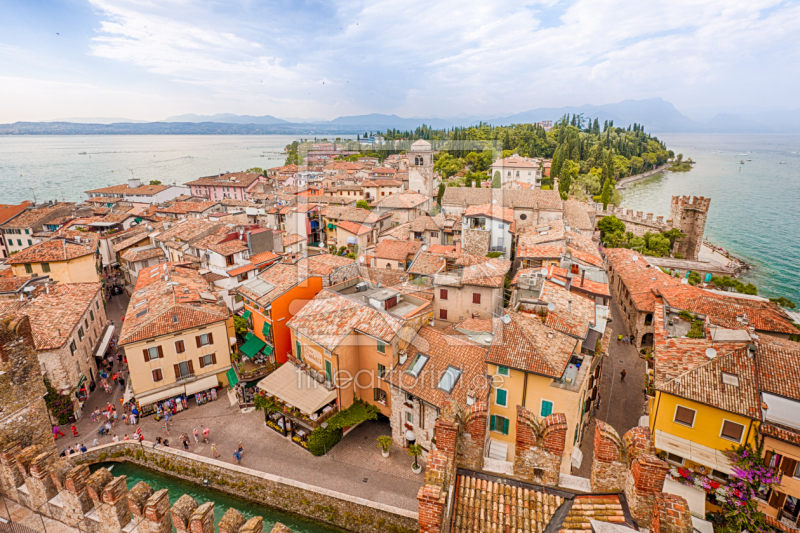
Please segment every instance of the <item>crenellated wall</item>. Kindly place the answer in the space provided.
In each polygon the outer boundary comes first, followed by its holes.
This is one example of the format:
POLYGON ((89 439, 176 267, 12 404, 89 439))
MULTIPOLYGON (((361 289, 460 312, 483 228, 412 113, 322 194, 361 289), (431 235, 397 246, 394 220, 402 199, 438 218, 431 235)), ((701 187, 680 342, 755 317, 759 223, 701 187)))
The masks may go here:
MULTIPOLYGON (((356 532, 392 531, 398 533, 410 533, 417 530, 417 513, 380 504, 214 460, 199 460, 189 453, 169 448, 153 449, 152 443, 143 445, 123 442, 105 445, 69 459, 57 459, 53 453, 34 446, 23 448, 17 443, 9 444, 0 454, 0 477, 3 481, 4 495, 24 506, 73 527, 77 526, 84 533, 171 533, 173 526, 180 533, 222 533, 262 533, 261 517, 246 521, 238 511, 230 509, 216 527, 213 520, 213 501, 200 505, 188 495, 183 495, 170 507, 167 490, 155 491, 143 481, 128 490, 125 476, 115 477, 104 467, 91 474, 87 464, 105 461, 127 461, 199 484, 206 480, 213 488, 273 507, 356 532)), ((285 533, 290 529, 279 524, 271 531, 285 533)))

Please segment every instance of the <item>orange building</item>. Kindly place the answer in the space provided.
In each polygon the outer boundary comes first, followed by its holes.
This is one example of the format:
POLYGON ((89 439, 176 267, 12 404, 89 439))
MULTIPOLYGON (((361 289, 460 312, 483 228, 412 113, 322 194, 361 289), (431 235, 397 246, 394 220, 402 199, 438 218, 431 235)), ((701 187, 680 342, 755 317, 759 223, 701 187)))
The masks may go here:
POLYGON ((322 290, 322 277, 310 276, 298 269, 296 265, 281 263, 277 263, 237 288, 238 294, 242 296, 245 310, 242 316, 248 320, 250 328, 258 338, 267 345, 259 348, 266 355, 271 355, 274 351, 274 360, 280 364, 287 362, 287 354, 291 352, 291 333, 285 324, 322 290))

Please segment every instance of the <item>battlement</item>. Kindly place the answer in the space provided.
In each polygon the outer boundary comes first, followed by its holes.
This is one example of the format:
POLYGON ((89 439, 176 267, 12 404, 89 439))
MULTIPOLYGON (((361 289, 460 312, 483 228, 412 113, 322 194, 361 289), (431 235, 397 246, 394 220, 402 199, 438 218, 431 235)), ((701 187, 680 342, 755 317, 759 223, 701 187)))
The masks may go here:
POLYGON ((681 209, 689 209, 701 211, 707 213, 710 206, 710 198, 699 196, 672 196, 672 206, 681 209))
POLYGON ((604 211, 602 203, 590 203, 590 206, 601 216, 615 216, 624 222, 628 222, 634 224, 649 226, 655 231, 667 231, 670 227, 670 220, 664 221, 664 215, 659 215, 655 217, 653 213, 644 213, 644 211, 638 211, 620 206, 609 205, 604 211))

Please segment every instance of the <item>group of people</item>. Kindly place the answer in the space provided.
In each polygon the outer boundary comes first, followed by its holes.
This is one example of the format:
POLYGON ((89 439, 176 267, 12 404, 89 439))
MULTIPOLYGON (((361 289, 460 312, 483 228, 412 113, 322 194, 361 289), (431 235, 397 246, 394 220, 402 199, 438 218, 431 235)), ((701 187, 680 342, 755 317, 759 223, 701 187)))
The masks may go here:
POLYGON ((620 334, 617 339, 618 343, 628 344, 628 345, 632 344, 632 340, 633 340, 632 336, 624 336, 620 334))

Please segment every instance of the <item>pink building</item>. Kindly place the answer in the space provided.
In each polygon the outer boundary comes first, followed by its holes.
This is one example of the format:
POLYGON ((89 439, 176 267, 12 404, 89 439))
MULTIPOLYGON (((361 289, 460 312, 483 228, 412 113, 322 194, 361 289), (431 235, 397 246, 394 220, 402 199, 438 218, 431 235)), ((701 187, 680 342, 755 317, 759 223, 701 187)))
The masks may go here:
POLYGON ((257 183, 268 181, 265 176, 260 174, 239 172, 241 173, 232 173, 215 176, 205 177, 184 184, 189 187, 192 195, 197 196, 205 197, 211 200, 221 200, 227 198, 245 200, 249 200, 249 193, 257 183))

